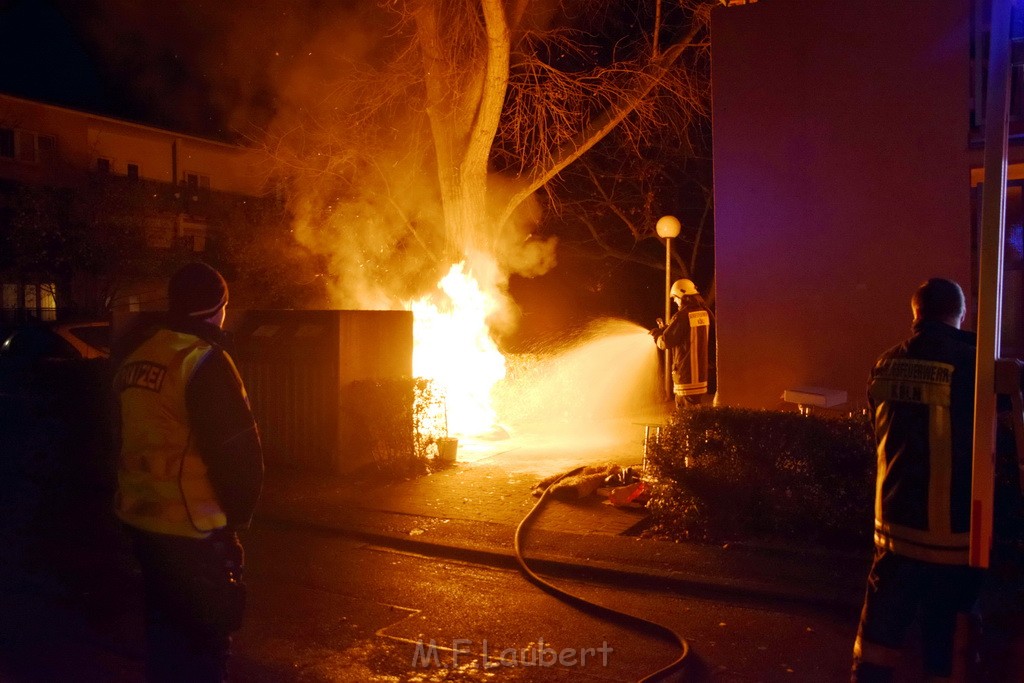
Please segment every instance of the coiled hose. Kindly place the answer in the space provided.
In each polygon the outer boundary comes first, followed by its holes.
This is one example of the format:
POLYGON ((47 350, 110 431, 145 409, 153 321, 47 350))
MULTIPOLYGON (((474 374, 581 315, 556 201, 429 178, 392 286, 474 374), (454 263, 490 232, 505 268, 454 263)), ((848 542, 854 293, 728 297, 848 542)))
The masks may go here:
POLYGON ((549 493, 557 482, 582 471, 584 467, 579 467, 565 473, 549 484, 536 504, 517 526, 514 539, 514 551, 518 564, 527 579, 548 593, 579 610, 606 620, 677 643, 681 651, 680 656, 670 664, 640 679, 639 683, 645 683, 662 680, 669 675, 682 669, 689 654, 689 646, 686 640, 673 630, 659 623, 586 600, 559 588, 539 576, 527 565, 522 551, 524 534, 532 521, 542 509, 549 493))

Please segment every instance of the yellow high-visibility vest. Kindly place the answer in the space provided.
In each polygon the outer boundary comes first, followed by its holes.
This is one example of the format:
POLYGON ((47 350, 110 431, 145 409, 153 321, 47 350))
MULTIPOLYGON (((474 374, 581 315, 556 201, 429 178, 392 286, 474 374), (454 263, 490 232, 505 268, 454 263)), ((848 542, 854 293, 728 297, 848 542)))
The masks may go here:
POLYGON ((162 329, 138 348, 118 368, 114 381, 114 390, 119 400, 121 413, 121 445, 118 475, 119 488, 115 508, 118 517, 129 525, 146 531, 189 537, 205 537, 212 531, 225 526, 227 522, 207 475, 207 467, 197 450, 190 430, 184 392, 192 373, 204 357, 213 351, 212 345, 194 335, 162 329))

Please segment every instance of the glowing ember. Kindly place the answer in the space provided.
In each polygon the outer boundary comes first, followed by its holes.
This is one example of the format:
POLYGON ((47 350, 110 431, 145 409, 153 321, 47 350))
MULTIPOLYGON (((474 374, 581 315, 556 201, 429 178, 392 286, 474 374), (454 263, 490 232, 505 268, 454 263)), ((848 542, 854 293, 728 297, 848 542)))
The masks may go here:
POLYGON ((450 435, 467 436, 486 432, 494 429, 495 417, 491 394, 492 388, 506 376, 505 359, 491 337, 486 321, 497 309, 498 303, 495 297, 483 291, 477 281, 464 270, 464 263, 455 265, 439 283, 437 292, 412 303, 414 318, 414 340, 413 367, 415 376, 433 380, 435 389, 444 397, 447 415, 447 429, 450 435))

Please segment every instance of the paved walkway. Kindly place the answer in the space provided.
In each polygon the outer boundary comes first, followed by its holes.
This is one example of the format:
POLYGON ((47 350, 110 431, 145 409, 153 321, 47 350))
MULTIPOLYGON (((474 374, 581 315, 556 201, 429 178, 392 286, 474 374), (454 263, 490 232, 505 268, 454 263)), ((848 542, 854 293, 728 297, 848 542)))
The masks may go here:
MULTIPOLYGON (((417 552, 514 566, 513 543, 515 529, 537 503, 533 488, 544 479, 580 466, 610 464, 639 466, 643 458, 643 420, 623 422, 583 434, 566 434, 556 426, 492 442, 470 441, 460 443, 457 461, 451 468, 423 477, 373 488, 347 483, 343 479, 270 471, 259 515, 265 521, 313 526, 417 552)), ((644 519, 644 510, 615 508, 595 494, 578 501, 547 500, 530 528, 524 544, 531 566, 551 573, 582 574, 633 585, 654 585, 688 591, 725 592, 769 600, 796 600, 854 612, 859 606, 871 551, 858 555, 829 553, 811 548, 799 549, 683 544, 641 539, 628 532, 644 519)))
MULTIPOLYGON (((456 519, 516 526, 538 501, 532 490, 545 478, 562 474, 579 466, 612 464, 639 466, 642 460, 642 427, 626 425, 621 432, 600 435, 590 434, 587 438, 541 433, 510 437, 501 441, 463 441, 459 447, 457 461, 452 467, 422 477, 365 490, 345 483, 343 479, 324 479, 319 476, 293 473, 271 474, 261 507, 267 516, 279 516, 283 506, 319 504, 322 518, 334 504, 344 508, 446 520, 456 519)), ((585 534, 594 533, 619 534, 636 525, 645 516, 641 510, 615 508, 594 494, 574 504, 553 500, 537 523, 536 528, 585 534)), ((343 517, 344 509, 336 512, 343 517)))

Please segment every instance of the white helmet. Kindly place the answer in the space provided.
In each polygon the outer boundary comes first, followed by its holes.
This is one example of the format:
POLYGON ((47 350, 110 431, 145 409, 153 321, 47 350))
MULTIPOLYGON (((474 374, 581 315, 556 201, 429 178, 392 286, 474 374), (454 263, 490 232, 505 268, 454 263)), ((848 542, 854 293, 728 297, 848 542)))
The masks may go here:
POLYGON ((677 280, 672 284, 670 293, 673 298, 699 294, 697 288, 691 280, 683 278, 677 280))

